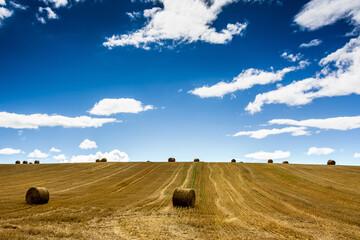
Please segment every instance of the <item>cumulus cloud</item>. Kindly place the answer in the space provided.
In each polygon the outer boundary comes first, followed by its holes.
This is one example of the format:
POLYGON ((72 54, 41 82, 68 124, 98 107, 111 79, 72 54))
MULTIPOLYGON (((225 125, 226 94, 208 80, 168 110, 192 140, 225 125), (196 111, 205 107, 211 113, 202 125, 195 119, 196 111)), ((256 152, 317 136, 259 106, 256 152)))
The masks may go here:
POLYGON ((49 155, 45 153, 42 153, 40 150, 36 149, 34 151, 28 154, 28 157, 31 158, 47 158, 49 155))
POLYGON ((63 154, 59 154, 61 155, 57 155, 53 156, 53 159, 58 160, 63 160, 61 161, 66 160, 67 157, 63 154))
POLYGON ((360 158, 360 153, 354 153, 353 157, 356 158, 360 158))
POLYGON ((154 0, 151 2, 160 2, 163 8, 155 7, 150 9, 146 9, 142 15, 148 20, 144 27, 128 34, 117 35, 107 38, 103 45, 111 49, 117 46, 133 46, 140 48, 149 49, 152 44, 159 46, 163 45, 168 41, 175 43, 190 43, 200 41, 216 44, 224 44, 232 40, 234 35, 241 35, 247 26, 247 22, 243 23, 227 24, 227 27, 218 32, 212 25, 221 12, 223 7, 236 1, 237 0, 215 0, 211 1, 191 0, 173 1, 175 0, 154 0))
POLYGON ((75 128, 100 127, 107 123, 118 122, 115 118, 94 118, 86 116, 73 117, 69 117, 58 115, 38 114, 34 114, 28 115, 12 113, 4 112, 0 112, 0 127, 6 128, 23 129, 37 129, 40 127, 55 127, 59 126, 67 128, 75 128))
POLYGON ((0 25, 1 25, 3 20, 12 16, 13 15, 13 11, 8 9, 4 7, 0 7, 0 25))
MULTIPOLYGON (((65 7, 68 3, 68 1, 66 0, 42 0, 45 4, 49 5, 53 5, 56 8, 65 7)), ((80 0, 76 1, 76 2, 80 2, 78 1, 80 0)))
POLYGON ((18 149, 6 148, 3 149, 0 149, 0 154, 9 155, 22 153, 24 152, 18 149))
POLYGON ((85 139, 79 146, 79 148, 84 149, 92 149, 97 148, 96 142, 94 141, 88 140, 90 139, 85 139))
POLYGON ((275 128, 271 129, 262 129, 254 131, 241 131, 233 135, 234 137, 241 136, 249 136, 252 138, 258 139, 262 139, 270 135, 275 135, 285 133, 291 133, 292 136, 308 135, 310 134, 306 129, 305 127, 287 127, 285 128, 279 129, 275 128))
POLYGON ((300 60, 303 56, 299 53, 294 55, 295 54, 289 53, 285 51, 285 53, 284 51, 281 55, 281 57, 291 62, 295 62, 300 60))
POLYGON ((360 94, 360 37, 350 40, 345 46, 330 54, 321 60, 319 64, 325 68, 315 77, 311 77, 303 80, 295 81, 289 85, 283 86, 275 90, 257 95, 254 101, 249 103, 245 110, 249 111, 252 114, 261 111, 264 104, 285 104, 289 106, 297 106, 311 103, 316 98, 340 96, 344 96, 352 94, 360 94), (335 70, 331 70, 331 68, 335 68, 335 70))
POLYGON ((217 97, 223 97, 224 95, 232 93, 241 90, 249 89, 255 85, 264 85, 276 82, 281 81, 286 74, 293 71, 304 68, 309 63, 305 61, 301 61, 298 66, 294 66, 285 68, 277 71, 268 71, 260 70, 252 68, 245 70, 242 72, 230 82, 219 82, 212 86, 205 86, 189 91, 188 93, 198 96, 202 98, 217 97))
POLYGON ((291 153, 288 151, 284 151, 278 150, 274 152, 266 152, 262 151, 249 154, 245 155, 245 157, 250 158, 252 158, 258 160, 275 159, 280 159, 290 157, 291 153))
POLYGON ((82 155, 72 156, 71 160, 69 161, 74 162, 93 162, 97 159, 107 158, 108 161, 113 162, 126 162, 130 160, 127 154, 116 149, 110 152, 101 153, 103 152, 98 152, 95 154, 86 155, 82 155))
POLYGON ((360 116, 354 116, 352 117, 339 117, 320 119, 310 119, 298 121, 299 120, 287 119, 275 119, 271 120, 268 122, 269 124, 288 125, 304 127, 309 127, 322 129, 343 130, 348 130, 360 128, 360 116))
POLYGON ((303 43, 298 47, 303 48, 307 48, 317 46, 321 44, 322 42, 323 41, 318 39, 314 39, 312 40, 308 43, 303 43))
POLYGON ((0 5, 6 5, 6 4, 5 0, 0 0, 0 5))
POLYGON ((125 98, 113 99, 105 98, 100 101, 94 105, 94 106, 89 112, 94 115, 101 115, 108 116, 112 114, 121 113, 138 113, 140 112, 154 109, 153 105, 149 105, 143 106, 142 102, 134 99, 129 98, 125 98))
POLYGON ((56 152, 57 153, 62 151, 59 149, 54 148, 56 147, 52 147, 50 150, 50 152, 56 152))
POLYGON ((299 13, 295 16, 294 20, 297 24, 305 29, 311 30, 315 30, 327 25, 330 25, 341 19, 350 19, 352 24, 360 25, 360 1, 354 0, 312 0, 306 4, 299 13))
POLYGON ((322 148, 312 147, 308 149, 307 155, 327 155, 335 151, 334 149, 330 148, 322 148))

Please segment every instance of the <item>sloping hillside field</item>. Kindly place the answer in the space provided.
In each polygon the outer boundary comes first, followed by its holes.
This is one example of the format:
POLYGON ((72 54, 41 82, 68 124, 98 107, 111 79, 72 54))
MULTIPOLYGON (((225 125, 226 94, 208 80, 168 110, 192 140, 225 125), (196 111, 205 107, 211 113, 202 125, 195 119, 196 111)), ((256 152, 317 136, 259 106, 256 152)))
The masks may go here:
POLYGON ((360 167, 348 166, 328 166, 279 164, 213 163, 96 163, 74 164, 0 165, 0 239, 194 239, 360 239, 360 167), (172 206, 172 194, 175 188, 180 186, 196 189, 196 208, 176 208, 172 206), (50 193, 50 202, 42 205, 30 205, 25 202, 26 191, 33 186, 46 187, 50 193))

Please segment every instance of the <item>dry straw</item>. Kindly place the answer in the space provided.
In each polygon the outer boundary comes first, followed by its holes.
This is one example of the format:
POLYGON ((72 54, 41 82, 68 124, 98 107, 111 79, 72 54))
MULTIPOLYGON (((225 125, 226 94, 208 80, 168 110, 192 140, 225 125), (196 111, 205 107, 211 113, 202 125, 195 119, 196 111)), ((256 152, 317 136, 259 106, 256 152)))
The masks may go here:
POLYGON ((26 202, 29 204, 43 204, 48 203, 49 199, 49 192, 46 188, 42 187, 32 187, 27 191, 26 196, 26 202))
POLYGON ((180 188, 176 188, 174 191, 172 199, 173 205, 173 206, 188 207, 194 207, 196 198, 195 195, 195 191, 192 189, 180 188))
POLYGON ((231 162, 236 163, 236 159, 232 159, 231 162))
POLYGON ((327 165, 335 165, 337 163, 333 160, 328 160, 327 165))
POLYGON ((39 160, 35 160, 34 163, 35 164, 40 164, 40 161, 39 160))
POLYGON ((23 164, 28 164, 28 162, 27 161, 23 161, 23 164))
POLYGON ((196 159, 195 157, 194 162, 200 162, 200 161, 197 157, 196 159))
POLYGON ((168 159, 168 162, 175 162, 175 158, 172 158, 172 157, 168 159))
POLYGON ((18 159, 15 163, 16 164, 20 164, 21 163, 18 159))
POLYGON ((289 162, 287 161, 283 161, 283 164, 289 164, 289 162))
POLYGON ((99 161, 103 162, 107 162, 107 158, 103 158, 99 161))
POLYGON ((273 161, 274 160, 270 159, 269 158, 268 163, 273 163, 273 161))

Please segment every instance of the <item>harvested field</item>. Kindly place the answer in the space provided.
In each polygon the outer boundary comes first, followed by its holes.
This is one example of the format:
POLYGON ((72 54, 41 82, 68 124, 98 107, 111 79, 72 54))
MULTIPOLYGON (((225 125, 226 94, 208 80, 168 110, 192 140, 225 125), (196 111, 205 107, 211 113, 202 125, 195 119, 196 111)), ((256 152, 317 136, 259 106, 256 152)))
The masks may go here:
POLYGON ((158 163, 154 162, 142 163, 114 163, 109 162, 102 164, 90 163, 78 164, 0 165, 0 239, 233 239, 360 239, 360 167, 350 166, 342 166, 279 164, 186 163, 158 163), (196 208, 172 208, 172 195, 176 187, 194 188, 196 193, 196 208), (51 197, 49 203, 42 205, 28 205, 25 201, 26 191, 33 186, 42 186, 49 190, 51 197))

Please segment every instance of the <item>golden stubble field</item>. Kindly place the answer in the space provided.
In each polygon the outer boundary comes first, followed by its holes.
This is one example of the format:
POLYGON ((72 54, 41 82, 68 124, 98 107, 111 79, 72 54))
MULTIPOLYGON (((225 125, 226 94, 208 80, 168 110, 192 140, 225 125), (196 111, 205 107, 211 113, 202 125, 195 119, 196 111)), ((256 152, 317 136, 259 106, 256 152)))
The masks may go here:
POLYGON ((0 239, 360 239, 360 167, 350 166, 333 166, 233 163, 100 163, 66 164, 14 165, 0 165, 0 239), (192 209, 172 207, 171 197, 174 189, 180 186, 194 188, 196 192, 196 207, 192 209), (25 203, 25 192, 32 186, 44 186, 50 191, 50 200, 48 204, 40 205, 29 205, 25 203))

